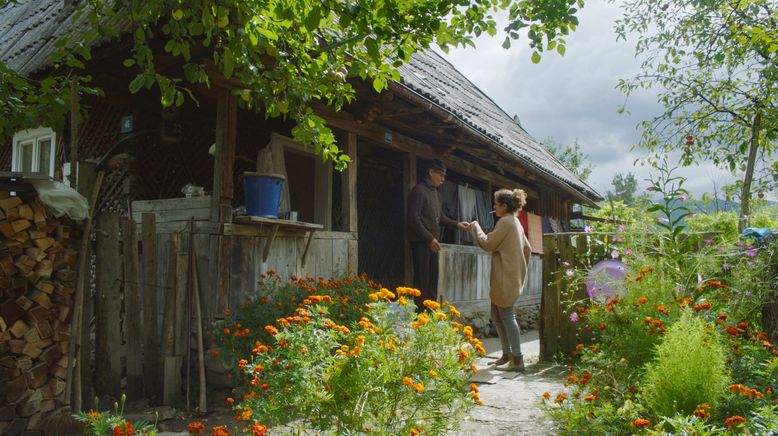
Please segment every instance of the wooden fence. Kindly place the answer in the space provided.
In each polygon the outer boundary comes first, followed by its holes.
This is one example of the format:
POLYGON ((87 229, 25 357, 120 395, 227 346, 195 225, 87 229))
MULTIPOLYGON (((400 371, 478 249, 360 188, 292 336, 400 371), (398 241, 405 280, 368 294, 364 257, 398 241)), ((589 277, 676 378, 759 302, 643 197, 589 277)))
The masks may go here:
MULTIPOLYGON (((442 249, 440 255, 438 293, 441 298, 453 304, 461 311, 465 313, 489 311, 489 277, 491 265, 491 254, 477 247, 460 245, 442 244, 442 249)), ((525 289, 518 302, 518 306, 539 304, 541 300, 543 277, 542 269, 543 263, 541 256, 533 254, 529 262, 528 280, 525 289)))

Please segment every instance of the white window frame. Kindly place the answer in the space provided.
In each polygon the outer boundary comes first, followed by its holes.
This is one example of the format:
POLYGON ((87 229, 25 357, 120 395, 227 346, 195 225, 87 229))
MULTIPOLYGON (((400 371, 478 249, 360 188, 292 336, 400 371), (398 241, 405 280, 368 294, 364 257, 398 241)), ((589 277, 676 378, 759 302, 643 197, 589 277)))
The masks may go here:
POLYGON ((50 139, 51 143, 49 154, 49 177, 54 177, 56 149, 56 134, 51 128, 45 127, 37 127, 39 128, 30 129, 16 132, 13 137, 12 160, 12 171, 21 171, 21 161, 22 157, 20 148, 20 144, 33 141, 32 164, 31 172, 39 172, 39 164, 41 159, 40 152, 40 141, 46 139, 50 139))

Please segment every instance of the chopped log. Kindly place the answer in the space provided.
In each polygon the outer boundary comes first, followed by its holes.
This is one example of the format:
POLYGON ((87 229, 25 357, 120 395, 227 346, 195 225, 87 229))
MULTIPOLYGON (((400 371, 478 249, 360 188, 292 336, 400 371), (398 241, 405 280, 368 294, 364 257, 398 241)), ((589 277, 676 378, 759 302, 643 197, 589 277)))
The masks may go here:
POLYGON ((18 220, 11 222, 11 224, 14 234, 21 232, 31 227, 32 227, 32 222, 26 219, 18 219, 18 220))
MULTIPOLYGON (((30 317, 34 323, 40 323, 47 320, 51 317, 51 312, 41 306, 36 306, 28 312, 30 317)), ((61 306, 58 310, 62 310, 61 306)), ((68 307, 63 309, 68 310, 68 307)))
MULTIPOLYGON (((15 416, 15 412, 12 406, 3 406, 1 407, 0 408, 0 421, 8 421, 12 420, 15 416)), ((0 430, 0 434, 6 434, 1 431, 0 430)))
POLYGON ((18 358, 13 356, 8 355, 4 355, 6 356, 0 357, 0 368, 9 368, 16 367, 18 358))
POLYGON ((16 366, 22 373, 29 371, 32 367, 32 365, 33 361, 31 357, 27 356, 20 356, 16 361, 16 366))
POLYGON ((45 320, 41 322, 35 324, 35 329, 42 340, 48 339, 52 337, 54 333, 50 323, 45 320))
POLYGON ((6 404, 12 403, 16 403, 18 399, 24 395, 27 390, 27 385, 25 376, 18 376, 11 380, 8 384, 5 396, 6 404))
POLYGON ((34 258, 29 258, 34 262, 38 262, 34 269, 41 277, 50 278, 52 274, 53 270, 53 265, 51 260, 46 260, 38 261, 34 258))
POLYGON ((69 322, 68 321, 68 319, 71 312, 70 308, 66 306, 59 306, 59 309, 57 313, 57 319, 63 323, 69 322))
POLYGON ((42 400, 34 400, 28 399, 17 405, 16 413, 17 411, 18 416, 25 417, 30 417, 36 413, 40 412, 40 404, 42 400))
POLYGON ((16 269, 13 259, 9 254, 0 258, 0 268, 6 276, 12 276, 16 273, 16 269))
POLYGON ((0 200, 0 206, 7 214, 11 210, 22 204, 21 197, 11 197, 0 200))
POLYGON ((13 339, 9 341, 8 340, 9 347, 11 352, 15 354, 22 354, 22 351, 26 343, 24 340, 18 339, 13 339))
POLYGON ((28 241, 30 241, 30 237, 28 232, 26 231, 22 231, 10 237, 13 241, 15 241, 24 245, 27 245, 28 241))
POLYGON ((45 251, 54 246, 57 245, 57 244, 54 238, 48 237, 43 237, 45 238, 33 239, 33 244, 40 249, 45 251))
POLYGON ((53 305, 48 295, 40 291, 36 290, 31 294, 30 293, 30 298, 37 303, 47 309, 50 309, 53 305))
MULTIPOLYGON (((2 316, 0 316, 0 332, 5 333, 8 327, 7 324, 2 316)), ((4 341, 5 340, 1 334, 0 337, 0 342, 4 341)), ((0 355, 2 354, 1 352, 0 355)))
MULTIPOLYGON (((49 380, 61 380, 65 378, 67 374, 67 370, 64 366, 54 365, 49 372, 55 377, 49 380)), ((57 392, 53 390, 54 395, 58 395, 62 392, 57 392)), ((62 381, 63 385, 63 391, 64 389, 65 381, 62 381)))
POLYGON ((37 272, 33 270, 25 274, 24 278, 25 277, 29 283, 31 283, 35 284, 40 280, 40 276, 37 272))
POLYGON ((41 413, 47 413, 53 411, 56 407, 56 402, 52 399, 44 399, 41 403, 41 413))
POLYGON ((45 279, 40 279, 35 285, 36 288, 47 294, 52 294, 53 291, 54 293, 55 288, 55 284, 49 280, 45 279))
POLYGON ((42 339, 39 334, 37 329, 35 328, 30 328, 24 336, 24 339, 29 343, 35 344, 36 345, 42 341, 42 339))
POLYGON ((32 240, 35 240, 48 237, 48 234, 44 232, 34 229, 29 229, 28 232, 32 240))
POLYGON ((10 222, 3 220, 4 221, 0 221, 0 231, 6 238, 10 238, 14 236, 15 233, 12 226, 11 226, 10 222))
POLYGON ((16 301, 12 300, 8 300, 0 304, 0 314, 7 324, 12 325, 24 315, 24 310, 16 301))
POLYGON ((55 345, 51 345, 44 350, 39 357, 39 360, 46 362, 47 366, 53 365, 61 358, 62 354, 59 346, 55 345))
POLYGON ((11 326, 10 331, 12 335, 16 338, 21 338, 29 331, 30 327, 23 320, 19 319, 11 326))
POLYGON ((36 226, 40 228, 46 225, 47 219, 48 214, 47 214, 45 206, 36 198, 31 205, 33 209, 34 217, 33 221, 35 222, 36 226))
POLYGON ((45 362, 35 365, 26 373, 29 389, 36 389, 41 387, 45 385, 47 381, 48 366, 45 362))
POLYGON ((2 276, 0 276, 0 295, 1 297, 5 289, 7 289, 11 287, 11 278, 2 276))
POLYGON ((37 358, 42 352, 42 349, 37 346, 36 344, 28 343, 23 347, 22 353, 33 358, 37 358))
POLYGON ((12 420, 9 426, 5 429, 3 434, 12 435, 20 435, 27 427, 29 420, 25 418, 20 418, 16 417, 13 421, 12 420))
POLYGON ((20 204, 18 208, 18 212, 20 217, 31 221, 34 219, 34 216, 32 208, 29 205, 25 204, 20 204))
POLYGON ((34 303, 29 299, 25 296, 20 296, 15 300, 18 305, 25 311, 27 311, 32 307, 34 303))

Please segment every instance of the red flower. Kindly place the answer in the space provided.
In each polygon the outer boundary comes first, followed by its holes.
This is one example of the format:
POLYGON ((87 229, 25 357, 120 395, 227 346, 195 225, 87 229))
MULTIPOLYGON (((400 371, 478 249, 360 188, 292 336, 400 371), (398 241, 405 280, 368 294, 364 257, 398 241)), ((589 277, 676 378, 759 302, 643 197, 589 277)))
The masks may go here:
POLYGON ((630 426, 640 429, 643 428, 650 426, 650 422, 646 419, 642 418, 639 418, 630 423, 630 426))
POLYGON ((189 434, 193 434, 195 435, 199 434, 204 431, 205 431, 205 426, 202 422, 196 421, 192 422, 187 425, 187 430, 189 434))
POLYGON ((124 422, 124 423, 113 428, 113 436, 131 436, 134 434, 135 430, 130 422, 124 422))
POLYGON ((598 329, 603 330, 607 329, 606 328, 606 325, 603 323, 598 323, 597 325, 598 329))
POLYGON ((746 419, 741 416, 737 415, 735 415, 730 417, 725 420, 725 425, 727 429, 732 430, 739 427, 746 422, 746 419))

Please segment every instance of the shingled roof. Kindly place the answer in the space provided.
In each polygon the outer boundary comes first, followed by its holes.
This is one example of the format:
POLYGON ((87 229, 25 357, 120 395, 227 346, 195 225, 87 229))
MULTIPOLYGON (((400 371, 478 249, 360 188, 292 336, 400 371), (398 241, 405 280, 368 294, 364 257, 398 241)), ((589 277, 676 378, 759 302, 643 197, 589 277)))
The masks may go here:
POLYGON ((593 189, 581 180, 553 156, 490 98, 434 50, 413 54, 410 62, 400 67, 402 85, 452 115, 462 123, 489 140, 495 145, 516 157, 518 161, 546 174, 581 193, 594 202, 603 198, 593 189))
MULTIPOLYGON (((399 85, 437 106, 500 148, 515 156, 518 164, 524 164, 544 173, 592 201, 602 200, 601 196, 569 170, 554 157, 484 93, 438 54, 431 50, 426 52, 414 54, 409 63, 400 67, 402 79, 399 85)), ((0 14, 0 61, 21 74, 28 75, 51 65, 51 55, 57 49, 55 45, 56 37, 66 32, 71 32, 71 38, 76 40, 89 27, 86 16, 75 17, 72 7, 66 7, 64 0, 43 0, 23 1, 9 3, 0 14)), ((129 23, 116 21, 120 18, 111 18, 113 27, 120 29, 129 29, 129 23)))

